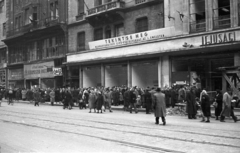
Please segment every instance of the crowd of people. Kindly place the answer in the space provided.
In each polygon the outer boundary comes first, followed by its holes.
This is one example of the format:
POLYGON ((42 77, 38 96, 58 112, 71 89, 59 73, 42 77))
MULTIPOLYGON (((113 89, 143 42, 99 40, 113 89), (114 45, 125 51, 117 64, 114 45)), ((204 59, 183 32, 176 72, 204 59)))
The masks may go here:
MULTIPOLYGON (((13 103, 13 99, 17 101, 21 100, 33 102, 35 106, 39 106, 39 103, 44 102, 51 102, 51 106, 57 103, 63 103, 63 109, 72 109, 72 107, 77 105, 81 109, 89 107, 89 114, 93 111, 97 113, 104 113, 107 109, 112 113, 112 105, 116 106, 123 105, 123 110, 126 111, 138 113, 139 108, 146 108, 146 114, 150 114, 150 112, 154 112, 156 119, 156 124, 159 124, 159 117, 161 117, 164 125, 166 124, 166 107, 174 107, 178 103, 182 103, 186 104, 186 112, 188 115, 188 119, 196 119, 197 111, 200 110, 202 118, 202 122, 210 123, 211 109, 212 104, 206 90, 201 90, 195 86, 179 86, 167 87, 162 89, 153 87, 144 89, 136 86, 131 88, 123 86, 121 87, 115 87, 107 88, 103 87, 73 88, 69 87, 53 89, 48 88, 46 89, 42 89, 35 87, 31 89, 1 89, 0 94, 0 102, 2 98, 9 99, 9 105, 13 103)), ((214 104, 215 108, 215 114, 217 121, 219 118, 221 122, 224 122, 225 116, 231 116, 236 123, 237 118, 234 114, 234 101, 238 101, 237 97, 232 95, 232 91, 229 90, 223 94, 220 90, 217 90, 214 104)))

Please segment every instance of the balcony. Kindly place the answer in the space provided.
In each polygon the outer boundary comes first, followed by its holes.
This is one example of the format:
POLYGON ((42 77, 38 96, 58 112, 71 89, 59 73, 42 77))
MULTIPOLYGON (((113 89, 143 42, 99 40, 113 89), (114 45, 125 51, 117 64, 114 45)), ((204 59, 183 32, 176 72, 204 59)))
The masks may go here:
POLYGON ((138 5, 147 3, 151 4, 149 3, 158 3, 162 0, 135 0, 135 4, 138 5))
POLYGON ((96 7, 88 10, 87 11, 86 19, 88 20, 91 25, 95 26, 97 23, 99 26, 99 23, 107 23, 116 21, 120 19, 123 19, 121 12, 125 6, 125 2, 121 0, 117 0, 117 1, 110 2, 96 7))
POLYGON ((32 22, 33 26, 32 25, 32 30, 34 30, 50 27, 55 26, 60 24, 60 21, 58 16, 50 16, 52 17, 48 17, 40 20, 34 21, 32 22))
POLYGON ((231 26, 231 22, 230 13, 229 15, 221 16, 213 18, 213 28, 214 30, 221 29, 230 28, 231 26))
POLYGON ((30 24, 25 25, 19 28, 15 28, 15 29, 7 31, 7 37, 9 37, 22 34, 29 32, 32 27, 32 26, 31 22, 30 24))
POLYGON ((190 23, 190 33, 195 33, 202 32, 206 31, 206 21, 204 20, 198 20, 200 21, 195 21, 190 23))

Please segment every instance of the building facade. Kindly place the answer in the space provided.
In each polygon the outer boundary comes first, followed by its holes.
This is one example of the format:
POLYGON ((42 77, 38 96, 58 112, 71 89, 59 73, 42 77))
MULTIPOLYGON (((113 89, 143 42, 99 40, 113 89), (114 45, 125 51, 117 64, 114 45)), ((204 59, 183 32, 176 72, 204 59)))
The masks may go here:
POLYGON ((37 86, 43 88, 61 87, 63 82, 62 69, 62 63, 64 62, 67 48, 67 0, 9 0, 7 3, 7 15, 8 17, 6 39, 3 40, 8 47, 8 63, 7 67, 8 71, 8 86, 16 88, 30 88, 33 86, 37 86))
POLYGON ((6 0, 0 0, 0 83, 0 87, 5 88, 6 88, 7 76, 6 70, 7 64, 7 47, 4 42, 1 41, 2 40, 6 38, 6 31, 7 29, 6 24, 7 20, 6 7, 6 0))
MULTIPOLYGON (((75 84, 79 84, 80 87, 103 86, 108 87, 125 85, 131 87, 131 86, 148 87, 157 86, 161 87, 170 86, 174 84, 181 84, 196 85, 209 91, 220 89, 225 89, 228 85, 222 74, 219 70, 220 67, 227 67, 240 66, 240 52, 239 48, 240 32, 240 23, 239 18, 240 14, 240 0, 135 0, 95 0, 83 1, 79 0, 68 2, 71 9, 68 14, 69 22, 68 20, 69 39, 67 60, 68 74, 68 79, 75 84)), ((239 81, 234 83, 239 84, 239 81)))

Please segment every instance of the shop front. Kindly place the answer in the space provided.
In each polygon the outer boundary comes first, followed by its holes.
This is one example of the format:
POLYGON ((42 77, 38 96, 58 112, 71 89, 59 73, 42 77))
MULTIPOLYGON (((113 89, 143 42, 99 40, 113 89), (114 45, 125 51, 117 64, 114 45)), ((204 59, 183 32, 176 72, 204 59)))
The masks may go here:
POLYGON ((11 88, 24 88, 24 80, 23 69, 21 68, 17 68, 19 69, 9 69, 8 72, 8 87, 11 88))
MULTIPOLYGON (((204 34, 194 34, 183 36, 168 37, 169 32, 165 33, 161 30, 163 38, 158 37, 158 39, 151 40, 143 38, 148 36, 148 32, 144 37, 144 32, 141 40, 132 44, 132 41, 125 41, 115 38, 91 42, 89 44, 91 50, 86 52, 71 54, 67 56, 67 63, 82 66, 83 77, 79 77, 81 87, 104 85, 106 87, 127 85, 128 87, 137 86, 144 88, 149 87, 168 87, 174 84, 191 85, 196 85, 209 91, 223 88, 223 84, 222 72, 217 68, 222 67, 236 66, 237 61, 240 60, 239 50, 240 32, 239 28, 234 30, 228 30, 212 32, 207 32, 204 34), (92 70, 81 65, 92 62, 93 63, 99 63, 96 69, 92 70)), ((123 38, 134 39, 134 38, 127 35, 123 38)), ((141 36, 136 34, 135 36, 141 36)), ((148 38, 154 38, 153 36, 148 38)))
POLYGON ((38 63, 32 64, 28 64, 24 65, 24 77, 26 81, 25 82, 25 86, 29 89, 33 87, 46 88, 56 88, 57 79, 59 82, 59 76, 62 76, 62 73, 61 68, 55 68, 54 66, 54 62, 52 61, 48 61, 50 62, 38 63))

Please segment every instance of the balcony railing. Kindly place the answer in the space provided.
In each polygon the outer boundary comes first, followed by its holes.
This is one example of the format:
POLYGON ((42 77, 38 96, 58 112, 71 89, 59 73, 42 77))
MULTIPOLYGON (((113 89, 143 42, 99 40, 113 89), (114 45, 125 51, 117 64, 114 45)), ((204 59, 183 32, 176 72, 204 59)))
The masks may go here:
POLYGON ((39 20, 35 21, 32 22, 33 26, 33 30, 40 28, 49 27, 54 26, 60 24, 59 17, 57 16, 50 16, 52 17, 48 17, 38 21, 39 20))
POLYGON ((16 28, 12 30, 7 31, 7 37, 13 36, 19 34, 23 34, 27 32, 30 32, 28 31, 32 28, 32 24, 30 24, 32 23, 28 24, 18 28, 16 28))
POLYGON ((114 2, 110 2, 103 5, 98 6, 94 8, 88 10, 87 18, 89 16, 90 16, 101 13, 107 11, 116 9, 120 8, 124 8, 125 4, 125 2, 121 1, 112 1, 114 2))
POLYGON ((65 52, 64 53, 65 49, 65 46, 63 45, 59 46, 47 48, 44 52, 43 50, 43 59, 48 58, 52 58, 56 57, 63 56, 65 52))
POLYGON ((135 4, 137 5, 149 2, 158 2, 160 0, 135 0, 135 4))
POLYGON ((230 28, 231 26, 231 20, 230 15, 225 15, 227 16, 221 16, 213 18, 213 29, 219 29, 230 28))
POLYGON ((200 21, 195 21, 190 23, 190 33, 202 32, 206 31, 206 20, 198 20, 200 21))

